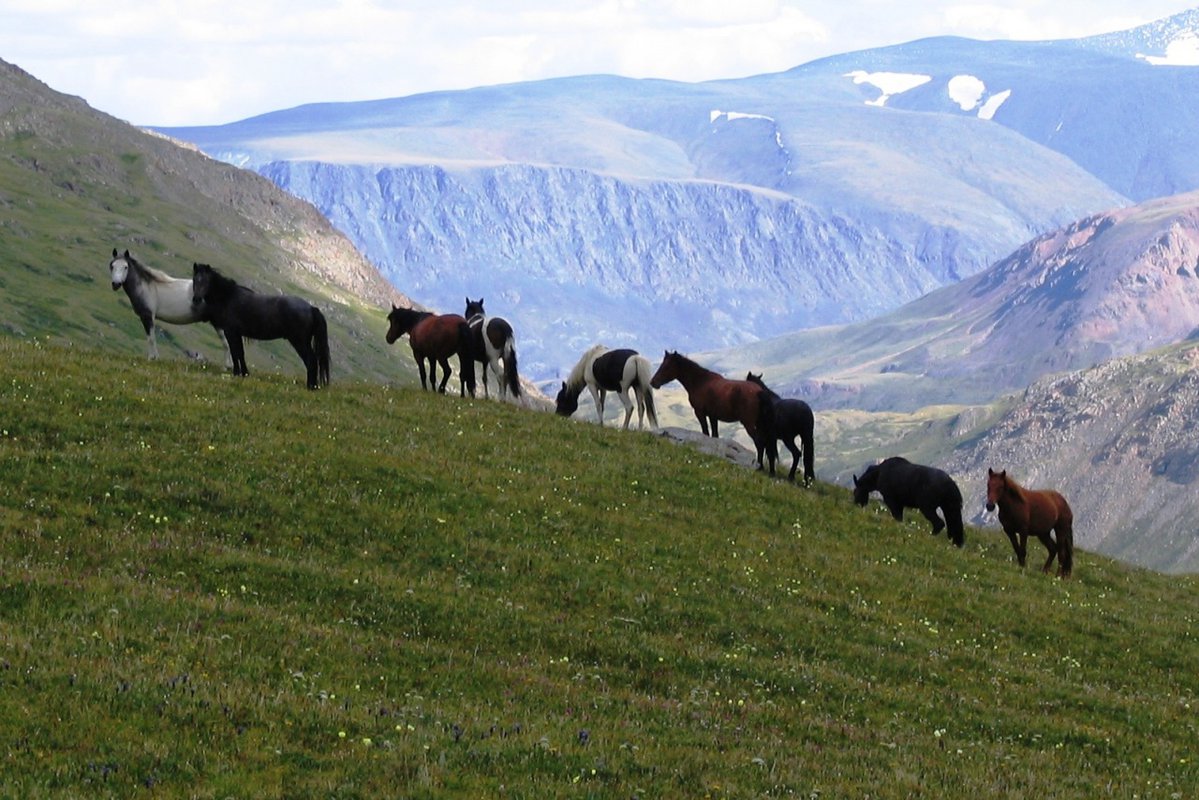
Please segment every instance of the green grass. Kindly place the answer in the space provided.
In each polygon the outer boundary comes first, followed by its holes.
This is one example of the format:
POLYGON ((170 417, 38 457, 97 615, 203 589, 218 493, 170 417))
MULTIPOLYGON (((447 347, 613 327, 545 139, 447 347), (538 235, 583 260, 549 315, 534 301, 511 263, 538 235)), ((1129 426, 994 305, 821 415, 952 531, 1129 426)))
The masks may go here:
POLYGON ((835 486, 802 491, 663 441, 504 405, 346 380, 310 393, 292 376, 230 377, 214 367, 0 338, 0 795, 27 797, 525 797, 1186 797, 1199 791, 1196 757, 1196 580, 1150 573, 1082 552, 1069 583, 1017 568, 999 535, 970 530, 962 552, 872 508, 859 509, 835 486))

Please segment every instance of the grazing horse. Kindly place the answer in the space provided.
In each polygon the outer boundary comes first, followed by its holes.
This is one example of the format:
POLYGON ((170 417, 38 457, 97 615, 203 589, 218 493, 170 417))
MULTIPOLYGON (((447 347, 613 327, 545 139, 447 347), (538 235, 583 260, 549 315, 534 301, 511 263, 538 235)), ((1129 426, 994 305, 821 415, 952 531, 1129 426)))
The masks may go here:
POLYGON ((640 430, 644 425, 644 419, 647 409, 651 426, 656 429, 658 424, 651 385, 651 366, 648 360, 632 349, 609 349, 600 343, 586 351, 561 387, 556 399, 556 413, 568 417, 577 410, 579 397, 584 385, 589 389, 595 403, 599 424, 603 425, 606 392, 612 391, 617 393, 625 409, 623 428, 628 430, 633 410, 633 400, 629 395, 634 392, 636 398, 640 430))
POLYGON ((755 444, 757 461, 761 470, 764 451, 769 460, 770 474, 774 474, 777 457, 777 443, 773 434, 772 403, 762 401, 763 387, 746 381, 729 379, 705 368, 676 351, 667 351, 661 364, 649 382, 655 390, 676 379, 687 391, 689 401, 705 435, 718 437, 718 421, 739 421, 755 444))
POLYGON ((400 308, 393 305, 388 317, 389 327, 386 337, 387 344, 392 344, 401 336, 407 334, 414 358, 418 366, 422 389, 434 389, 443 394, 451 373, 449 358, 456 355, 459 359, 460 393, 464 396, 467 389, 474 395, 475 389, 474 368, 470 348, 470 332, 464 317, 456 314, 438 315, 430 312, 407 308, 400 308), (440 362, 444 376, 438 387, 436 366, 440 362), (425 359, 429 365, 428 386, 426 380, 425 359))
POLYGON ((944 471, 936 468, 912 463, 901 457, 892 457, 866 469, 860 479, 855 474, 853 497, 856 504, 865 506, 872 491, 879 491, 885 504, 895 519, 902 522, 904 508, 917 508, 932 524, 932 534, 936 535, 946 528, 948 538, 960 548, 964 543, 964 530, 962 518, 962 495, 955 481, 944 471), (936 513, 939 507, 944 514, 944 520, 936 513))
MULTIPOLYGON (((109 265, 111 284, 113 291, 123 288, 144 328, 147 338, 149 359, 156 359, 159 355, 156 342, 156 324, 158 320, 174 324, 187 324, 212 321, 203 303, 193 303, 193 279, 175 278, 161 271, 142 264, 132 257, 127 249, 120 256, 114 247, 109 265)), ((214 328, 226 348, 226 362, 229 367, 232 363, 224 332, 214 324, 214 328)))
POLYGON ((473 358, 483 363, 482 380, 485 396, 488 396, 487 373, 489 363, 495 373, 501 399, 509 391, 515 399, 520 396, 520 390, 514 332, 511 326, 504 318, 490 318, 485 315, 482 298, 474 302, 467 297, 464 315, 472 332, 473 358))
POLYGON ((1066 578, 1071 575, 1073 563, 1073 516, 1071 508, 1061 494, 1053 490, 1030 490, 1021 486, 1003 471, 997 473, 988 468, 986 509, 993 512, 997 506, 999 520, 1012 545, 1019 565, 1025 567, 1029 534, 1039 538, 1049 553, 1042 570, 1047 573, 1056 556, 1059 561, 1058 577, 1066 578))
POLYGON ((235 375, 248 375, 244 351, 243 337, 261 340, 284 338, 291 344, 304 362, 307 373, 307 387, 312 390, 329 383, 330 356, 326 320, 321 311, 304 300, 295 296, 259 294, 221 274, 207 264, 193 264, 193 292, 196 300, 204 303, 213 323, 224 330, 229 347, 235 375))
POLYGON ((756 375, 749 371, 745 379, 762 387, 764 400, 773 403, 773 428, 776 441, 782 441, 794 458, 788 476, 789 481, 794 482, 801 455, 801 449, 796 444, 796 438, 800 439, 802 446, 802 455, 804 471, 804 486, 810 486, 814 480, 814 418, 813 411, 807 403, 801 400, 781 397, 764 384, 761 374, 756 375))

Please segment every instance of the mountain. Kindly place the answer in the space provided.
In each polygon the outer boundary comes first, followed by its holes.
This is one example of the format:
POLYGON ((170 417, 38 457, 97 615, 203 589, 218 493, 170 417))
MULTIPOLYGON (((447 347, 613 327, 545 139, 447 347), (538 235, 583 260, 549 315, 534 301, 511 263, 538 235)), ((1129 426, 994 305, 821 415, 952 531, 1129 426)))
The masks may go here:
POLYGON ((1199 191, 1088 217, 1033 240, 987 270, 865 323, 799 332, 708 355, 710 365, 728 373, 764 369, 781 390, 812 399, 825 407, 909 410, 936 403, 988 403, 1003 393, 1020 390, 1043 375, 1088 367, 1107 360, 1179 342, 1199 330, 1199 191))
POLYGON ((441 310, 457 310, 466 294, 488 298, 488 309, 514 319, 530 372, 544 378, 569 368, 584 348, 597 340, 653 351, 668 347, 692 351, 736 345, 790 330, 866 319, 982 270, 1036 236, 1137 198, 1199 188, 1198 126, 1189 123, 1198 72, 1065 43, 1021 43, 934 39, 820 60, 781 74, 696 84, 591 76, 357 103, 308 105, 218 127, 166 130, 223 160, 253 168, 316 205, 378 264, 392 282, 441 310))
MULTIPOLYGON (((193 261, 209 262, 226 274, 261 291, 282 291, 304 295, 323 309, 329 319, 334 378, 410 379, 410 361, 389 350, 383 340, 388 302, 409 303, 312 205, 278 189, 273 183, 91 109, 83 100, 55 92, 17 67, 0 61, 0 294, 6 310, 0 331, 8 335, 101 345, 115 353, 145 355, 145 335, 124 294, 111 290, 107 266, 112 249, 128 249, 141 261, 177 276, 190 275, 193 261)), ((209 326, 162 326, 163 357, 200 353, 219 363, 220 344, 209 326)), ((254 343, 247 348, 251 371, 266 368, 302 375, 302 365, 286 343, 254 343)))
POLYGON ((1026 487, 1057 487, 1066 495, 1075 513, 1075 541, 1079 546, 1152 568, 1176 572, 1199 572, 1199 412, 1199 344, 1189 342, 1160 352, 1109 361, 1093 368, 1038 382, 1020 395, 1011 408, 985 430, 955 447, 942 464, 952 473, 977 478, 963 483, 966 505, 977 523, 987 521, 981 510, 986 488, 978 478, 987 468, 1006 469, 1026 487))

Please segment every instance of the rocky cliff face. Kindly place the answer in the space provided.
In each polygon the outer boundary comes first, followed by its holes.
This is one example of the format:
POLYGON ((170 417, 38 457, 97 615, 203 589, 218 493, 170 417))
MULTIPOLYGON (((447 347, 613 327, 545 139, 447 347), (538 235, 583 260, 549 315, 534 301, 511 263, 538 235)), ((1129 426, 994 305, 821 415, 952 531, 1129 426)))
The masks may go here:
POLYGON ((980 437, 959 448, 943 466, 961 482, 968 515, 978 524, 998 524, 984 509, 986 468, 1006 469, 1022 484, 1031 488, 1058 488, 1067 498, 1075 514, 1075 545, 1153 568, 1182 572, 1199 571, 1199 344, 1188 343, 1163 352, 1112 361, 1095 368, 1038 383, 1028 389, 999 421, 980 437))

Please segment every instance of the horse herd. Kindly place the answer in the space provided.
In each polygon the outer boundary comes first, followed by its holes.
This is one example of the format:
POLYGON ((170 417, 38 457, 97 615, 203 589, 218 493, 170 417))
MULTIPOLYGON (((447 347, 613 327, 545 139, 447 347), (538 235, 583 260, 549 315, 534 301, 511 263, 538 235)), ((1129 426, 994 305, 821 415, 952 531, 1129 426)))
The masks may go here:
MULTIPOLYGON (((634 350, 594 346, 586 351, 562 384, 556 399, 556 412, 567 417, 576 412, 584 386, 589 390, 602 426, 607 392, 615 392, 625 408, 623 427, 629 429, 635 399, 640 429, 647 415, 652 428, 659 427, 652 391, 676 380, 683 386, 703 433, 717 438, 719 422, 740 422, 755 445, 757 466, 774 474, 778 457, 777 442, 782 440, 793 457, 788 479, 793 482, 802 457, 805 487, 814 481, 814 414, 803 400, 780 397, 752 372, 743 380, 729 379, 676 352, 668 351, 654 373, 648 360, 634 350)), ((112 290, 124 289, 146 332, 150 358, 157 358, 156 320, 177 324, 209 322, 227 347, 226 365, 237 375, 247 375, 243 339, 287 339, 305 364, 309 389, 328 384, 330 360, 326 319, 320 310, 296 296, 259 294, 220 274, 209 265, 194 263, 192 279, 174 278, 114 249, 109 266, 112 290)), ((423 388, 444 392, 451 374, 450 357, 459 358, 460 393, 476 395, 475 363, 481 363, 484 395, 488 396, 487 369, 494 371, 501 398, 521 395, 513 328, 505 319, 486 316, 482 300, 467 299, 464 314, 440 314, 392 306, 385 338, 389 345, 407 334, 423 388), (442 367, 442 382, 437 382, 437 366, 442 367)), ((1056 558, 1059 577, 1069 577, 1073 564, 1072 511, 1058 491, 1025 489, 1005 473, 988 470, 986 508, 995 511, 1022 568, 1026 562, 1028 536, 1038 537, 1049 553, 1042 570, 1048 572, 1056 558)), ((962 494, 953 479, 942 470, 893 457, 867 468, 861 477, 854 475, 853 501, 862 507, 876 490, 895 519, 902 521, 904 508, 917 509, 931 523, 933 536, 945 530, 950 541, 963 547, 962 494)))

